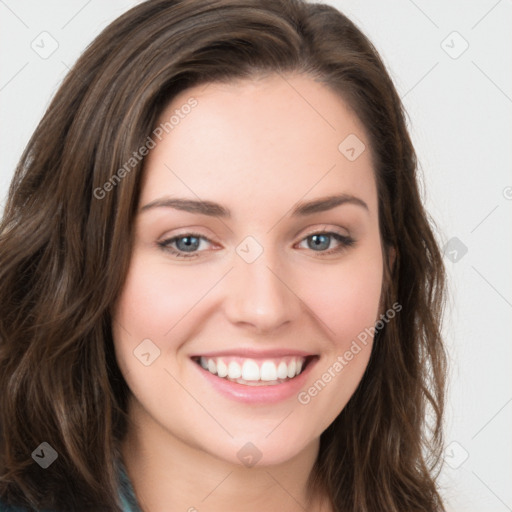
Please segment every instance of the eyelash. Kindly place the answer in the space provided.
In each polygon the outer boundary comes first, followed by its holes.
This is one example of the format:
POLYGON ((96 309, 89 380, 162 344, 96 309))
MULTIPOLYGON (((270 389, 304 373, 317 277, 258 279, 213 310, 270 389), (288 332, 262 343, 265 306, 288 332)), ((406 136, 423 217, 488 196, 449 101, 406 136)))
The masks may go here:
MULTIPOLYGON (((156 243, 163 251, 168 252, 179 258, 196 258, 202 251, 187 254, 187 253, 169 247, 169 244, 173 243, 180 239, 192 237, 211 242, 209 239, 197 233, 190 232, 158 242, 156 243)), ((338 248, 327 251, 318 251, 319 257, 340 253, 347 249, 355 244, 355 240, 348 236, 338 234, 334 232, 321 231, 312 233, 303 238, 300 242, 302 242, 307 239, 316 235, 326 235, 331 237, 338 241, 340 245, 338 248)))

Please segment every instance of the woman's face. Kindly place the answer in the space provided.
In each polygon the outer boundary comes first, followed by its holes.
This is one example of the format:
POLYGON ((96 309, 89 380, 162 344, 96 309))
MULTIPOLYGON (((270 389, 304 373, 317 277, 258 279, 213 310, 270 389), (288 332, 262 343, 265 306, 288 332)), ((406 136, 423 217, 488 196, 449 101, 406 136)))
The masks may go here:
POLYGON ((307 76, 271 76, 259 80, 194 87, 179 94, 162 114, 167 131, 160 129, 148 154, 135 229, 135 241, 129 273, 114 313, 113 331, 117 360, 133 396, 130 410, 135 422, 142 428, 229 462, 265 465, 287 461, 317 443, 320 435, 344 408, 359 383, 370 357, 372 339, 367 330, 378 321, 383 271, 383 258, 379 231, 377 193, 367 136, 360 122, 337 95, 307 76))

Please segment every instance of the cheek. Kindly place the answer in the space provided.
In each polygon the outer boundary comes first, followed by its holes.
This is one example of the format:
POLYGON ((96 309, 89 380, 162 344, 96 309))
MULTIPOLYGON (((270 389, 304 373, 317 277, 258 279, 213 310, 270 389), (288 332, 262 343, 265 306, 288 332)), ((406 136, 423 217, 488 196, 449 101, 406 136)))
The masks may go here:
POLYGON ((194 266, 171 267, 162 263, 161 257, 157 259, 142 252, 134 251, 122 292, 114 310, 112 326, 116 360, 131 391, 145 407, 157 412, 162 402, 169 399, 170 390, 174 390, 173 398, 179 402, 180 390, 174 387, 174 382, 165 371, 169 369, 176 359, 175 354, 182 344, 183 332, 190 334, 193 330, 194 314, 204 295, 218 280, 218 273, 206 268, 200 271, 194 266), (148 352, 153 360, 147 367, 139 357, 148 352))
POLYGON ((319 268, 318 271, 310 272, 303 289, 303 296, 309 308, 316 314, 324 328, 324 335, 335 345, 337 350, 345 350, 356 337, 367 328, 374 326, 378 318, 382 281, 382 260, 378 251, 365 258, 360 255, 339 265, 328 268, 319 268))
POLYGON ((135 338, 149 338, 157 340, 163 340, 169 332, 183 319, 190 313, 208 289, 213 286, 218 279, 216 273, 206 269, 198 271, 196 266, 184 266, 177 270, 153 261, 151 258, 145 258, 134 255, 122 294, 120 298, 116 312, 116 320, 135 338))
POLYGON ((345 407, 359 384, 368 364, 373 344, 373 328, 378 317, 382 280, 382 260, 375 251, 372 256, 367 259, 361 257, 328 273, 319 273, 308 278, 317 284, 307 293, 308 305, 321 320, 318 324, 323 326, 325 349, 324 357, 319 361, 315 379, 297 395, 297 400, 304 408, 304 414, 317 419, 319 432, 325 430, 345 407))

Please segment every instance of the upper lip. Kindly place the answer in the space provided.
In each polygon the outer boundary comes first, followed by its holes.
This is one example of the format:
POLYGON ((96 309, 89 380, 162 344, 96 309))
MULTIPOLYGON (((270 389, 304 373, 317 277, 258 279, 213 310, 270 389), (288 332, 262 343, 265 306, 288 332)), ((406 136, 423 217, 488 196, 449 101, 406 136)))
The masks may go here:
POLYGON ((236 349, 228 349, 224 350, 198 353, 190 356, 191 358, 202 357, 210 358, 221 357, 226 357, 230 356, 256 359, 271 358, 276 358, 289 356, 304 357, 308 357, 317 355, 313 353, 294 349, 280 349, 258 350, 246 348, 238 348, 236 349))

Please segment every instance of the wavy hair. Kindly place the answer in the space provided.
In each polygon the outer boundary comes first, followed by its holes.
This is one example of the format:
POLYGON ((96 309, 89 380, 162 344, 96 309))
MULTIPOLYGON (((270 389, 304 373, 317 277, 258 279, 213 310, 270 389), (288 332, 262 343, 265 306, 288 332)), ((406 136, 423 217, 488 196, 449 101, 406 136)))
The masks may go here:
POLYGON ((384 246, 396 249, 395 264, 385 261, 382 309, 398 302, 404 310, 378 333, 366 372, 349 403, 321 436, 319 455, 309 479, 310 489, 323 489, 337 512, 431 512, 445 510, 436 483, 441 458, 446 356, 440 331, 445 293, 445 270, 433 230, 434 225, 421 202, 415 152, 407 129, 403 106, 383 62, 369 40, 347 17, 331 6, 298 0, 149 0, 135 7, 113 22, 90 44, 64 80, 25 149, 12 181, 0 231, 0 496, 8 503, 60 510, 120 510, 115 462, 128 422, 126 405, 129 391, 115 360, 110 315, 126 277, 133 240, 133 221, 139 195, 144 160, 138 161, 118 185, 98 199, 98 192, 149 137, 164 107, 180 92, 196 84, 249 79, 271 73, 303 73, 334 91, 351 107, 369 134, 378 192, 380 232, 384 246), (42 441, 48 441, 58 454, 58 460, 43 472, 30 456, 42 441))

